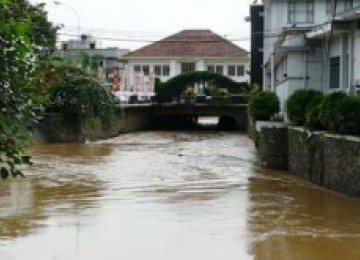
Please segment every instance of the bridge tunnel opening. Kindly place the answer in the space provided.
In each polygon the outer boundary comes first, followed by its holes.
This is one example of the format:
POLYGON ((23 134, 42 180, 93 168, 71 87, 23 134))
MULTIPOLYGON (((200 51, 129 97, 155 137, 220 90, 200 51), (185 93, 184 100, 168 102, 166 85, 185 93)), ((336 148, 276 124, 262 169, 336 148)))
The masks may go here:
POLYGON ((236 120, 228 116, 205 116, 183 115, 172 116, 166 115, 168 116, 163 116, 157 117, 153 123, 153 126, 157 129, 182 130, 211 130, 215 131, 219 130, 224 131, 231 131, 238 130, 236 124, 236 120))
POLYGON ((202 116, 198 117, 196 122, 198 127, 201 128, 217 128, 217 127, 219 123, 219 117, 213 116, 202 116))
POLYGON ((238 130, 237 123, 235 119, 231 117, 227 116, 221 116, 219 117, 218 128, 220 130, 227 130, 229 131, 238 130))
POLYGON ((234 118, 227 116, 200 116, 195 119, 197 128, 202 129, 216 130, 229 131, 237 130, 237 126, 236 121, 234 118))

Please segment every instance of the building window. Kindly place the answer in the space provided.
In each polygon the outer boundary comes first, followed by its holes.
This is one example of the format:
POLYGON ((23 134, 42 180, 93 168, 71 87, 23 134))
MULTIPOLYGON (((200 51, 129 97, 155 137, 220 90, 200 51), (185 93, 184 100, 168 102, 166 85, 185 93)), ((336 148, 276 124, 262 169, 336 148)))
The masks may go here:
POLYGON ((288 22, 291 23, 313 23, 314 21, 314 0, 289 0, 288 3, 288 22))
POLYGON ((183 73, 187 73, 195 71, 195 63, 182 63, 181 66, 181 72, 183 73))
POLYGON ((330 89, 336 89, 340 88, 340 57, 338 56, 336 57, 332 57, 330 60, 330 85, 329 83, 330 89))
POLYGON ((149 66, 147 65, 143 65, 142 68, 142 70, 144 74, 144 76, 148 76, 149 74, 149 66))
POLYGON ((139 65, 135 65, 134 67, 134 71, 137 72, 141 72, 141 66, 139 65))
POLYGON ((215 72, 215 68, 214 65, 208 65, 207 67, 207 71, 209 72, 213 72, 211 73, 215 72))
POLYGON ((163 71, 161 72, 163 72, 163 76, 169 76, 170 74, 170 66, 168 65, 163 65, 163 68, 162 66, 163 71))
POLYGON ((216 73, 223 75, 223 66, 221 65, 217 65, 215 69, 216 69, 216 73))
POLYGON ((235 68, 237 68, 236 71, 236 75, 239 76, 244 76, 245 72, 245 69, 243 65, 239 65, 235 68))
POLYGON ((161 74, 161 68, 163 68, 159 65, 155 65, 154 68, 155 77, 156 76, 161 76, 162 72, 161 74))
POLYGON ((353 0, 345 0, 345 10, 348 10, 353 8, 353 0))
POLYGON ((233 65, 229 65, 228 68, 228 76, 235 76, 235 66, 233 65))
POLYGON ((332 14, 334 7, 333 9, 334 1, 335 0, 327 0, 326 3, 326 13, 328 14, 332 14))
POLYGON ((154 69, 155 76, 169 76, 170 74, 170 66, 168 65, 156 65, 155 64, 154 69))

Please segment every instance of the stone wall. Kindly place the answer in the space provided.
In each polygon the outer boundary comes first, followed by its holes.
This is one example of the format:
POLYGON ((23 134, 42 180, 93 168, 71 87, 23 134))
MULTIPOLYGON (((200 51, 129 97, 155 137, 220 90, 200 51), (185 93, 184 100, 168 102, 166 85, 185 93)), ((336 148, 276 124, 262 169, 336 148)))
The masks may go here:
POLYGON ((285 165, 287 164, 287 169, 294 174, 324 187, 347 194, 356 196, 360 196, 360 137, 354 137, 337 135, 333 135, 323 132, 311 132, 299 127, 279 128, 269 128, 263 127, 260 132, 259 145, 258 153, 262 164, 271 168, 282 169, 286 169, 285 165))
POLYGON ((305 129, 301 128, 289 128, 288 135, 289 166, 289 171, 299 176, 309 180, 319 185, 323 185, 323 140, 324 138, 323 133, 306 131, 305 129))
POLYGON ((335 190, 347 193, 347 194, 360 196, 360 138, 329 135, 324 135, 323 150, 323 156, 324 186, 329 188, 335 190))
POLYGON ((258 137, 257 143, 258 145, 258 152, 260 159, 260 161, 263 166, 275 169, 288 169, 288 131, 286 127, 279 128, 263 127, 258 137))
POLYGON ((108 126, 104 127, 101 123, 99 119, 93 118, 88 119, 82 122, 71 120, 70 121, 59 114, 53 113, 45 114, 43 119, 34 133, 34 141, 41 142, 41 141, 48 142, 83 142, 89 140, 96 140, 114 137, 122 133, 141 130, 150 126, 152 115, 152 107, 148 105, 130 105, 119 108, 116 112, 115 120, 108 126))

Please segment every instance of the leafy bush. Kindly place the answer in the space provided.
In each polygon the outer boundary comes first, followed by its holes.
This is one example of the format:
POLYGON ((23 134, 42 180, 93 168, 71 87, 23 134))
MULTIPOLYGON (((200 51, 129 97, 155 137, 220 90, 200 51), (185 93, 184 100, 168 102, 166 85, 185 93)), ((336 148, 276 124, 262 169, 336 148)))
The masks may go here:
POLYGON ((210 96, 214 97, 215 98, 225 98, 230 96, 230 94, 227 88, 223 88, 217 87, 219 88, 213 88, 211 92, 210 91, 210 96))
POLYGON ((59 112, 69 119, 82 120, 93 117, 101 119, 102 123, 105 125, 109 125, 114 114, 115 104, 115 100, 112 94, 105 89, 100 82, 94 75, 87 71, 70 64, 58 64, 54 70, 55 78, 52 83, 51 104, 48 110, 59 112))
POLYGON ((211 81, 216 87, 221 86, 228 89, 228 93, 246 93, 249 91, 249 87, 246 82, 240 83, 234 81, 230 78, 219 74, 206 71, 197 71, 193 72, 181 74, 161 84, 156 88, 156 92, 158 95, 171 96, 179 96, 183 92, 187 85, 194 85, 194 83, 211 81))
POLYGON ((310 129, 313 130, 323 130, 325 129, 320 120, 321 108, 321 104, 318 104, 309 109, 309 110, 306 114, 306 121, 305 126, 310 129))
POLYGON ((15 177, 23 175, 18 166, 22 164, 30 164, 29 157, 25 155, 25 147, 29 138, 29 131, 37 121, 37 117, 41 107, 43 96, 41 82, 46 55, 48 50, 52 48, 56 38, 56 28, 51 25, 47 20, 47 16, 42 4, 34 5, 25 0, 17 1, 0 0, 0 111, 0 178, 6 179, 11 176, 15 177))
POLYGON ((286 106, 287 114, 291 122, 296 125, 305 125, 306 119, 306 114, 315 106, 321 102, 322 97, 322 93, 319 91, 311 89, 301 89, 294 92, 289 98, 286 102, 286 106))
POLYGON ((195 96, 194 87, 190 85, 189 84, 183 92, 182 92, 181 96, 186 99, 194 98, 195 96))
POLYGON ((335 131, 342 134, 360 135, 360 98, 355 96, 348 96, 339 100, 336 106, 334 115, 335 123, 336 128, 335 131))
POLYGON ((267 91, 265 92, 256 92, 252 95, 250 97, 248 105, 248 112, 251 117, 255 120, 269 120, 275 113, 279 112, 280 108, 279 100, 275 93, 267 91))
POLYGON ((330 130, 331 131, 335 131, 339 128, 336 122, 337 121, 335 117, 335 111, 338 103, 343 99, 347 97, 346 93, 340 92, 335 92, 325 96, 322 101, 320 107, 321 105, 319 116, 320 123, 324 129, 330 130))

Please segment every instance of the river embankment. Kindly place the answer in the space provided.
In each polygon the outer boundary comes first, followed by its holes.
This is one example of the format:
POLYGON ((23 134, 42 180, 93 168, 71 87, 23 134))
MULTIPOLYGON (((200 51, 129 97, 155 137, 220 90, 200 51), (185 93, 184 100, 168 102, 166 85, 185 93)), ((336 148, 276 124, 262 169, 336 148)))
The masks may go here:
POLYGON ((262 127, 258 134, 257 145, 258 143, 258 155, 263 166, 276 169, 285 169, 298 176, 308 180, 318 185, 346 194, 359 197, 360 195, 360 137, 341 135, 336 135, 325 132, 313 132, 301 127, 262 127))
POLYGON ((61 143, 66 142, 79 142, 99 140, 114 137, 125 133, 138 131, 149 128, 151 125, 153 109, 151 105, 142 104, 140 105, 129 105, 118 107, 116 110, 115 115, 111 123, 105 126, 101 123, 100 119, 94 118, 89 118, 81 120, 71 120, 58 113, 45 113, 33 135, 33 142, 57 142, 61 143))

